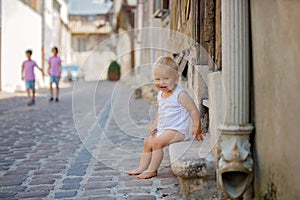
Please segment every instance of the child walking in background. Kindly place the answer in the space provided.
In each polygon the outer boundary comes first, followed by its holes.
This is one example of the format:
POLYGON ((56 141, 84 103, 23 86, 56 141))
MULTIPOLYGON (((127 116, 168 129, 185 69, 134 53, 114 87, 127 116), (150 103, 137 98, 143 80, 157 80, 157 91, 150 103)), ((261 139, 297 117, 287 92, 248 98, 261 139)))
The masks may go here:
POLYGON ((199 112, 194 102, 184 89, 177 85, 178 79, 179 79, 178 66, 172 58, 168 57, 161 57, 156 62, 154 66, 154 85, 159 90, 158 95, 158 111, 154 122, 150 129, 150 137, 145 140, 143 150, 138 168, 127 173, 130 175, 137 175, 137 178, 142 179, 148 179, 157 176, 157 171, 163 158, 163 148, 172 143, 181 141, 188 137, 190 122, 191 118, 193 123, 193 128, 192 132, 197 140, 203 140, 199 112))
POLYGON ((41 68, 39 68, 35 61, 31 59, 32 54, 32 50, 28 50, 24 53, 26 53, 27 60, 23 62, 22 66, 22 70, 21 75, 23 81, 24 79, 26 84, 27 98, 27 105, 30 106, 35 104, 35 80, 34 67, 37 67, 42 73, 43 75, 43 72, 41 68), (32 96, 31 94, 30 90, 31 92, 32 90, 32 96))
POLYGON ((59 82, 61 75, 61 60, 59 56, 57 55, 58 53, 58 49, 57 47, 53 47, 52 50, 53 55, 49 60, 49 64, 48 73, 50 76, 50 100, 48 101, 52 102, 54 100, 53 95, 53 91, 52 84, 55 83, 56 87, 56 95, 55 102, 58 102, 59 100, 59 82))

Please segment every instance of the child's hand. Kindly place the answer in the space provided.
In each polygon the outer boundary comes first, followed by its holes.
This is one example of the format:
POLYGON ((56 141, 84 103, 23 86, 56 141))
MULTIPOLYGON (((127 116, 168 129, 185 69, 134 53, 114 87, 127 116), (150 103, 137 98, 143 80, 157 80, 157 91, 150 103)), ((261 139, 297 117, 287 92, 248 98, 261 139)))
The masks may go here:
POLYGON ((193 129, 192 133, 196 140, 201 141, 203 141, 203 137, 204 133, 202 132, 201 127, 200 128, 194 129, 193 129))
POLYGON ((24 76, 22 76, 22 80, 24 80, 24 76))
POLYGON ((156 125, 152 124, 150 127, 150 134, 153 135, 157 133, 157 130, 156 125))

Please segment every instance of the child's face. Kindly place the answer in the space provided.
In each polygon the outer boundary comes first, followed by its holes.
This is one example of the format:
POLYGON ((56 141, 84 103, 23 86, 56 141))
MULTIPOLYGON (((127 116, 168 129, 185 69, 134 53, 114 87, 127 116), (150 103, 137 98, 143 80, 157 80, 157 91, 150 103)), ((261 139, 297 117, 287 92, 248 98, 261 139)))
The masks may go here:
POLYGON ((176 70, 173 69, 169 67, 156 67, 154 70, 154 83, 155 87, 163 92, 165 92, 172 91, 175 87, 177 83, 179 76, 176 70))
POLYGON ((26 52, 26 56, 29 60, 31 58, 31 54, 28 52, 26 52))
POLYGON ((57 55, 58 51, 57 53, 56 49, 52 49, 52 51, 53 55, 57 55))

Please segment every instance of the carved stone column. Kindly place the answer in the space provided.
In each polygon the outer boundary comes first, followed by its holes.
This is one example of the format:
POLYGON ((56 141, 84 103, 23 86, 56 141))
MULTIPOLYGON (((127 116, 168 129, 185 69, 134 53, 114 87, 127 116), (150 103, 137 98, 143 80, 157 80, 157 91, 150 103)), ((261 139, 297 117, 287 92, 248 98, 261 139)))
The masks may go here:
POLYGON ((248 8, 249 4, 248 0, 226 0, 222 2, 222 75, 225 92, 224 97, 224 105, 225 114, 224 123, 219 128, 221 132, 221 153, 218 165, 218 179, 223 190, 232 198, 239 198, 246 190, 252 179, 252 171, 253 161, 251 155, 249 137, 254 127, 249 122, 249 29, 248 8))

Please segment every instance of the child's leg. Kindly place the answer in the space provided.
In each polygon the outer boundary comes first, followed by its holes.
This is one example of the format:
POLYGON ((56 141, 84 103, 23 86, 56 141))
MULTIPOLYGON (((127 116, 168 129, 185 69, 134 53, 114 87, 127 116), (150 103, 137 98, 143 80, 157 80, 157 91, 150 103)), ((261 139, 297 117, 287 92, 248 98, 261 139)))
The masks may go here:
POLYGON ((136 175, 140 174, 147 169, 151 160, 152 154, 152 149, 153 137, 149 137, 144 143, 144 146, 142 154, 140 160, 139 166, 138 168, 133 170, 127 173, 130 175, 136 175))
POLYGON ((57 82, 56 87, 56 98, 60 97, 59 96, 59 87, 57 82))
POLYGON ((34 105, 35 101, 35 80, 34 80, 31 82, 32 86, 31 84, 32 94, 32 102, 34 105))
POLYGON ((153 141, 152 150, 152 155, 149 167, 147 167, 149 168, 137 177, 143 179, 144 179, 153 177, 157 175, 157 171, 160 165, 163 158, 163 148, 168 145, 175 142, 181 141, 183 140, 185 136, 182 134, 176 131, 172 130, 165 130, 159 137, 155 137, 153 141))
POLYGON ((34 103, 35 99, 35 89, 33 89, 32 92, 32 100, 34 103))
POLYGON ((26 89, 27 95, 27 102, 30 102, 31 100, 30 89, 28 88, 26 89))
POLYGON ((53 91, 52 86, 52 82, 50 82, 50 97, 53 98, 53 91))

